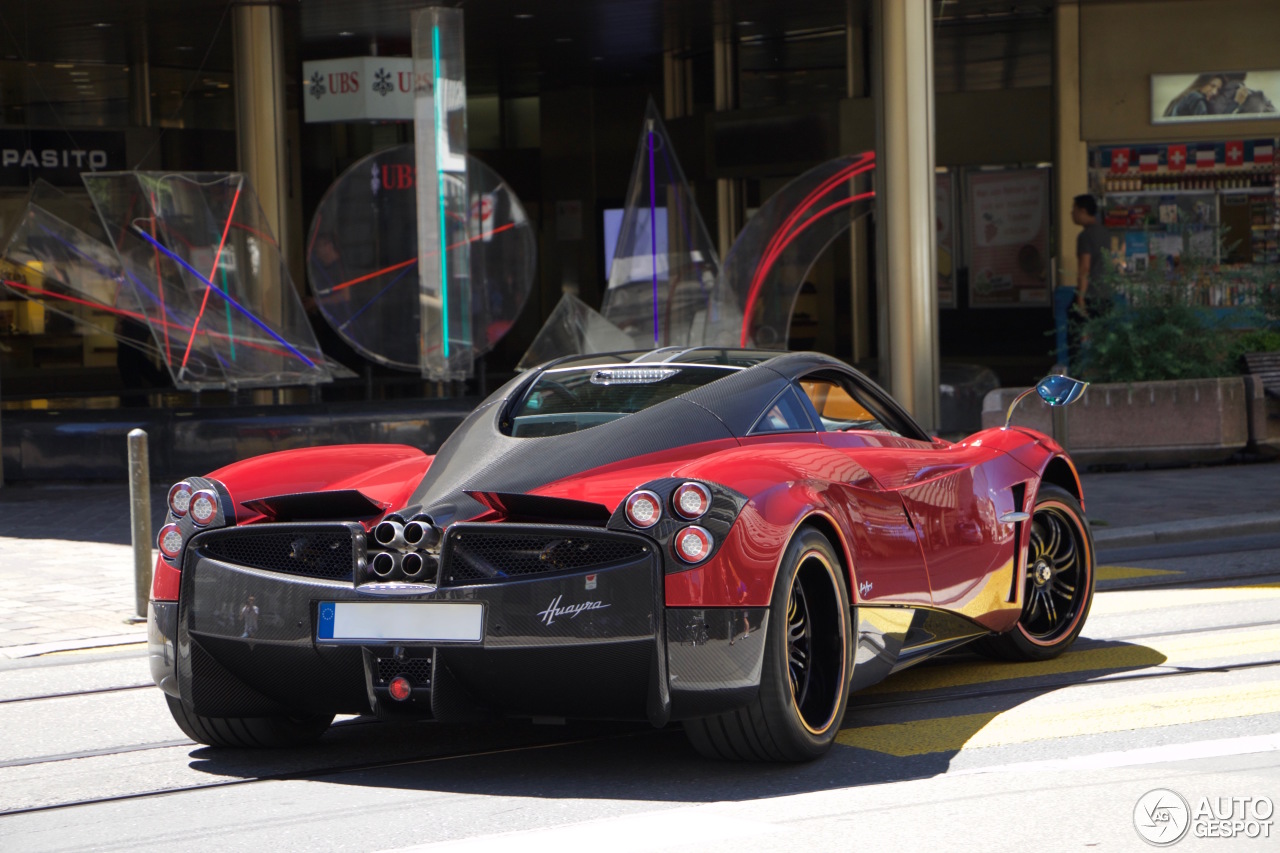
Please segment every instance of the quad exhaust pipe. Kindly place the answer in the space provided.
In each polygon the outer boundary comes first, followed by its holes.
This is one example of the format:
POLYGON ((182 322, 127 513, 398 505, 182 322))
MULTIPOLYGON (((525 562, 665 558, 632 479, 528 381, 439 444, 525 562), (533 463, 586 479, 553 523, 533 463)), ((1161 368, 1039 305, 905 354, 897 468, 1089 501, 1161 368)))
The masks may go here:
POLYGON ((433 549, 439 544, 441 537, 440 530, 435 527, 431 518, 424 515, 416 518, 406 524, 403 529, 402 536, 408 544, 416 548, 425 549, 433 549))
POLYGON ((404 556, 401 567, 405 579, 413 581, 434 581, 438 575, 439 561, 434 555, 411 552, 404 556))
POLYGON ((370 566, 373 573, 379 580, 387 581, 399 579, 414 581, 432 581, 438 576, 439 560, 434 555, 417 552, 400 553, 392 551, 380 551, 373 556, 370 566))
POLYGON ((439 557, 432 553, 423 553, 437 548, 441 540, 441 532, 429 515, 419 512, 407 523, 402 515, 392 512, 373 528, 372 534, 374 541, 385 550, 374 554, 369 565, 372 573, 380 580, 434 581, 438 575, 439 557))
POLYGON ((402 549, 408 544, 404 536, 404 526, 401 521, 388 519, 381 522, 374 528, 374 538, 377 543, 387 548, 402 549))
POLYGON ((400 516, 389 516, 375 527, 373 535, 376 542, 384 547, 404 550, 409 548, 418 549, 432 549, 439 544, 441 537, 440 531, 434 524, 429 515, 419 514, 406 524, 400 516))
POLYGON ((377 577, 385 580, 394 579, 401 571, 403 558, 401 554, 389 551, 383 551, 374 555, 370 565, 373 572, 377 577))

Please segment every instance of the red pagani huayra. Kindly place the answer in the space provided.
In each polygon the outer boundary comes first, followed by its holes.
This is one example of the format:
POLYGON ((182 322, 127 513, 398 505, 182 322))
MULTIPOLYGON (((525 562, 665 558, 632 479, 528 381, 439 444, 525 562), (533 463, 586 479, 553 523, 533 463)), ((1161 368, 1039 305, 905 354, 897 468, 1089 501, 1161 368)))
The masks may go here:
MULTIPOLYGON (((1020 428, 990 428, 956 444, 928 436, 880 387, 828 356, 701 348, 572 357, 521 374, 482 403, 432 457, 405 445, 339 446, 290 451, 249 459, 173 486, 155 574, 150 619, 151 670, 181 728, 197 741, 222 746, 294 745, 320 736, 338 712, 465 720, 482 711, 521 716, 681 721, 698 751, 725 759, 804 760, 822 755, 834 741, 850 693, 930 656, 967 643, 1004 659, 1041 660, 1060 654, 1077 638, 1088 613, 1095 581, 1093 548, 1076 471, 1063 449, 1043 434, 1020 428)), ((1047 399, 1066 402, 1065 377, 1050 377, 1038 388, 1047 399)))

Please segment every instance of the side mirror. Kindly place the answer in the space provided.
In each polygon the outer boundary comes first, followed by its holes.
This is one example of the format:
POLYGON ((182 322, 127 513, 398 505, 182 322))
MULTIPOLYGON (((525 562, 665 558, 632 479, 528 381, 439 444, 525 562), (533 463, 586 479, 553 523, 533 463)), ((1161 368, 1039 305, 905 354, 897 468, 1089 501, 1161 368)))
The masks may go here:
POLYGON ((1009 407, 1004 428, 1008 429, 1014 410, 1019 402, 1034 390, 1045 403, 1053 407, 1066 406, 1076 402, 1083 394, 1089 383, 1059 374, 1047 376, 1041 380, 1032 388, 1027 389, 1016 397, 1009 407))

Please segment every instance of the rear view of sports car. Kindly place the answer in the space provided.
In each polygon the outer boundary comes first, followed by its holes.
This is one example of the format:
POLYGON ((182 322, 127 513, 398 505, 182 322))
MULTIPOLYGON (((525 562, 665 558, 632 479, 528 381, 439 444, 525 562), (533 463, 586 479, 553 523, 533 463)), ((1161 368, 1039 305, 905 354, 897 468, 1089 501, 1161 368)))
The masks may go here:
MULTIPOLYGON (((966 644, 1003 659, 1040 660, 1058 655, 1075 641, 1087 617, 1094 584, 1093 550, 1077 473, 1063 449, 1046 436, 1023 428, 990 428, 956 444, 929 436, 879 386, 837 360, 820 355, 700 348, 571 357, 522 373, 483 402, 434 455, 396 445, 321 447, 256 457, 174 485, 159 545, 149 622, 152 673, 180 727, 199 743, 239 747, 299 744, 320 737, 337 713, 469 721, 483 715, 679 722, 705 756, 790 762, 816 758, 832 747, 851 693, 938 653, 966 644)), ((1037 389, 1051 404, 1070 402, 1081 388, 1067 377, 1049 377, 1037 389)))

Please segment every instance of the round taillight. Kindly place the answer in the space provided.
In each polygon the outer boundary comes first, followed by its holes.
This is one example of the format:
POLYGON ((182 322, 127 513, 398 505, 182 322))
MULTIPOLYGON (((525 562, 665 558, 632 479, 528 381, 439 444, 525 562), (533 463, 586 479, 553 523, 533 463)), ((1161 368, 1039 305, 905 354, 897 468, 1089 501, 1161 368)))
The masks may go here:
POLYGON ((711 495, 708 488, 700 483, 692 482, 686 482, 676 489, 673 495, 673 503, 675 511, 683 518, 687 520, 696 520, 706 513, 711 504, 711 495))
POLYGON ((412 686, 408 679, 402 676, 396 676, 389 683, 388 688, 391 698, 397 701, 404 701, 409 698, 412 690, 412 686))
POLYGON ((643 529, 649 528, 656 524, 661 518, 661 502, 659 497, 653 492, 646 490, 640 490, 631 494, 627 499, 625 506, 625 513, 629 522, 635 527, 643 529))
POLYGON ((176 560, 181 553, 183 545, 183 536, 180 528, 177 524, 171 523, 166 525, 159 531, 157 542, 160 551, 167 559, 176 560))
POLYGON ((183 517, 188 511, 194 489, 189 483, 179 482, 171 487, 168 496, 168 505, 170 510, 175 517, 183 517))
POLYGON ((706 559, 711 553, 714 543, 712 536, 706 529, 698 526, 689 526, 679 531, 674 538, 675 552, 684 562, 692 564, 698 563, 706 559))
POLYGON ((210 523, 215 519, 218 509, 218 499, 214 492, 202 489, 193 493, 190 498, 189 510, 192 521, 199 526, 204 526, 210 523))

